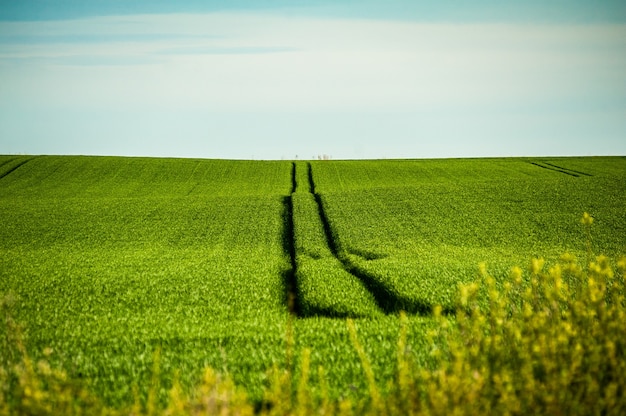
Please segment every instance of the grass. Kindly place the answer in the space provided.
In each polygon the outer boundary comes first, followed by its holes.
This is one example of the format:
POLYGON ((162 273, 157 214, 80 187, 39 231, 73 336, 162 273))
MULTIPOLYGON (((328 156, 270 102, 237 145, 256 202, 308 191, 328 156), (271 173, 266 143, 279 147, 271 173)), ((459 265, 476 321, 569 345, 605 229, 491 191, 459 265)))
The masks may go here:
MULTIPOLYGON (((390 413, 440 403, 424 383, 437 379, 454 359, 455 331, 463 329, 463 311, 488 314, 491 290, 487 281, 471 294, 479 309, 459 308, 459 284, 472 285, 484 279, 476 265, 485 260, 496 291, 521 301, 520 293, 534 278, 526 273, 518 291, 509 293, 512 266, 528 264, 531 258, 545 256, 546 283, 564 251, 579 258, 581 283, 569 284, 571 299, 581 299, 588 276, 588 242, 593 252, 607 254, 616 276, 623 276, 619 255, 626 253, 624 208, 626 200, 625 158, 499 159, 410 161, 364 161, 274 162, 88 157, 4 157, 0 160, 0 293, 10 293, 10 315, 24 330, 6 329, 1 351, 3 374, 8 377, 3 396, 12 407, 25 393, 13 389, 21 377, 62 377, 51 369, 61 369, 71 388, 90 393, 83 399, 106 410, 131 413, 181 404, 188 414, 203 406, 193 400, 212 397, 210 403, 226 403, 230 410, 280 411, 280 398, 290 397, 285 412, 319 408, 358 413, 381 406, 390 413), (587 232, 579 220, 583 210, 597 218, 587 232), (296 317, 290 313, 289 293, 299 305, 296 317), (435 305, 441 305, 442 317, 432 316, 435 305), (437 332, 447 322, 451 334, 437 332), (401 309, 410 313, 399 319, 401 309)), ((449 385, 449 394, 460 393, 447 409, 460 408, 468 396, 449 385)), ((624 307, 614 299, 611 307, 624 307)))
POLYGON ((481 413, 498 414, 596 414, 619 415, 626 411, 626 399, 622 393, 626 385, 626 329, 623 324, 626 314, 625 282, 626 258, 619 259, 615 269, 607 257, 597 256, 585 269, 569 254, 546 272, 543 259, 535 259, 527 273, 518 268, 512 270, 510 283, 501 290, 483 266, 482 284, 462 285, 455 319, 443 317, 439 306, 433 310, 437 327, 428 331, 428 348, 434 364, 425 366, 413 360, 407 334, 411 325, 405 313, 399 316, 393 376, 383 388, 358 324, 349 318, 346 322, 349 337, 368 389, 355 399, 330 396, 325 367, 317 367, 318 380, 312 380, 311 349, 305 348, 295 356, 293 331, 287 332, 287 362, 285 367, 273 366, 269 371, 261 406, 255 407, 244 391, 237 387, 228 376, 207 368, 198 384, 191 390, 181 389, 176 376, 163 404, 158 401, 160 382, 160 351, 155 351, 147 400, 122 408, 110 408, 67 378, 64 372, 51 368, 46 358, 34 363, 24 348, 17 327, 8 312, 14 302, 9 296, 2 299, 4 329, 9 336, 10 366, 2 367, 3 388, 0 392, 0 412, 31 414, 129 414, 138 415, 253 414, 282 415, 337 414, 460 415, 481 413), (481 288, 487 291, 488 306, 484 308, 477 295, 481 288))
POLYGON ((327 233, 317 200, 312 192, 308 174, 308 167, 303 163, 297 165, 296 174, 298 179, 295 191, 291 196, 292 203, 295 253, 296 285, 298 297, 298 311, 300 316, 355 317, 373 316, 380 312, 372 295, 358 277, 347 271, 336 255, 331 236, 327 233))
POLYGON ((586 170, 590 176, 575 177, 551 170, 540 168, 523 159, 402 161, 364 161, 323 163, 313 162, 314 171, 340 254, 357 269, 372 276, 398 298, 413 299, 427 305, 441 304, 452 307, 458 283, 470 283, 476 278, 476 264, 487 260, 498 281, 505 281, 512 266, 528 263, 531 257, 543 256, 552 261, 565 252, 581 255, 585 249, 584 235, 577 226, 580 213, 590 209, 600 220, 594 229, 603 238, 596 242, 596 250, 616 257, 625 251, 626 218, 618 213, 626 203, 625 158, 567 159, 554 161, 563 166, 575 166, 579 171, 586 170))
POLYGON ((0 233, 0 292, 13 291, 19 300, 16 318, 27 325, 29 345, 34 349, 53 348, 53 363, 68 369, 69 376, 85 380, 110 403, 124 403, 132 399, 132 384, 143 384, 148 376, 153 350, 161 347, 163 377, 171 379, 175 368, 189 374, 180 381, 189 386, 208 363, 218 368, 233 364, 233 377, 261 386, 265 369, 282 355, 281 341, 285 319, 282 275, 289 265, 282 248, 283 204, 281 196, 289 188, 288 167, 281 164, 130 159, 41 157, 32 160, 1 181, 2 229, 0 233), (250 170, 263 173, 268 185, 249 186, 250 170))

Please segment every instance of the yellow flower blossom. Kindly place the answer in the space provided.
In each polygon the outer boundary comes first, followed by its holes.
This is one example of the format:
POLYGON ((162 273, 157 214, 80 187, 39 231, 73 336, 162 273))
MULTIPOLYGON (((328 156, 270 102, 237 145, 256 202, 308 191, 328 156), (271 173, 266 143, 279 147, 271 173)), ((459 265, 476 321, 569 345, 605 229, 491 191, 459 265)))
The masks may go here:
POLYGON ((542 269, 544 265, 545 261, 543 258, 533 258, 531 261, 531 270, 532 274, 538 274, 542 269))
POLYGON ((594 219, 589 213, 585 212, 584 211, 583 216, 581 219, 581 223, 586 226, 590 226, 593 222, 594 219))

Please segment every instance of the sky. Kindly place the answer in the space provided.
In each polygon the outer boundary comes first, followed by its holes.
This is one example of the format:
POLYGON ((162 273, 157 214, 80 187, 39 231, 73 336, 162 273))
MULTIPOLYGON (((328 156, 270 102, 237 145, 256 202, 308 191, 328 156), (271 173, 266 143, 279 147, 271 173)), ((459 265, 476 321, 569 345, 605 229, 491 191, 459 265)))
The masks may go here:
POLYGON ((425 1, 233 0, 229 1, 31 0, 0 0, 0 154, 68 154, 249 159, 311 159, 325 154, 334 159, 362 159, 525 156, 626 155, 626 2, 620 1, 425 1))

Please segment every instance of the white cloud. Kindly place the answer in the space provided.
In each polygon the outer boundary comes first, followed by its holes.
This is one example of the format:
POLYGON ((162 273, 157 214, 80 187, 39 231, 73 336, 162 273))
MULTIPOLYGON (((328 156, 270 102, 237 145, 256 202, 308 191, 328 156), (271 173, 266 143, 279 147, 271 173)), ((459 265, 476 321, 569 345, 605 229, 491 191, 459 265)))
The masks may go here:
MULTIPOLYGON (((345 135, 354 130, 369 140, 380 140, 385 131, 408 140, 415 132, 442 140, 455 136, 502 135, 509 128, 527 132, 528 137, 538 137, 542 126, 552 123, 546 130, 572 131, 572 114, 606 108, 612 133, 622 126, 614 114, 623 114, 626 103, 626 25, 566 25, 432 24, 367 20, 302 18, 233 13, 197 15, 156 15, 94 18, 67 21, 0 23, 0 107, 67 115, 91 111, 109 115, 111 110, 140 114, 143 121, 163 112, 206 114, 266 114, 273 122, 255 124, 267 138, 275 131, 293 136, 299 128, 292 114, 361 114, 341 122, 336 116, 318 119, 325 127, 310 128, 317 123, 313 115, 299 125, 311 133, 332 135, 333 126, 345 135), (381 116, 383 128, 376 128, 374 120, 362 121, 375 114, 403 114, 397 117, 381 116), (286 129, 278 128, 287 116, 292 118, 286 129), (554 113, 556 122, 547 121, 554 113)), ((232 120, 207 129, 200 116, 186 120, 185 133, 200 137, 207 131, 235 142, 239 136, 256 134, 253 128, 238 126, 232 120)), ((154 135, 155 129, 132 125, 133 135, 154 135)), ((84 129, 93 133, 108 122, 101 120, 84 129)), ((373 148, 375 144, 343 144, 341 148, 373 148)), ((159 139, 165 142, 164 133, 177 129, 165 126, 159 132, 159 139)), ((62 136, 65 123, 56 120, 55 131, 62 136)), ((123 135, 124 126, 116 126, 116 134, 123 135)), ((153 117, 156 126, 164 120, 153 117)))
POLYGON ((295 109, 310 110, 396 110, 456 105, 494 105, 582 97, 599 93, 625 93, 623 74, 626 67, 626 26, 549 26, 457 25, 293 18, 258 15, 211 14, 113 17, 61 22, 27 23, 3 23, 2 35, 35 37, 40 43, 1 46, 2 76, 13 83, 11 100, 26 97, 44 105, 62 104, 175 107, 185 106, 238 111, 295 109), (80 42, 81 37, 100 36, 99 40, 80 42), (144 35, 144 40, 136 41, 136 35, 144 35), (68 38, 75 41, 54 41, 68 38))

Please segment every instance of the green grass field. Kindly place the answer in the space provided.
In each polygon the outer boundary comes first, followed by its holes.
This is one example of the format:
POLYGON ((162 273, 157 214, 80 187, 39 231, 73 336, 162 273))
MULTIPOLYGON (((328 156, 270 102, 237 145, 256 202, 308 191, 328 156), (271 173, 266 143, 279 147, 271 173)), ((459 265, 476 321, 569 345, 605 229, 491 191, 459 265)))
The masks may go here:
MULTIPOLYGON (((28 351, 36 358, 51 347, 50 361, 91 388, 108 403, 121 406, 132 402, 134 385, 144 397, 150 384, 153 351, 160 350, 164 395, 177 371, 184 386, 195 385, 207 365, 228 374, 260 404, 270 367, 291 365, 305 347, 311 349, 311 368, 324 367, 331 397, 360 397, 368 388, 358 356, 350 340, 344 318, 354 318, 357 331, 381 387, 394 377, 400 310, 407 311, 412 360, 427 367, 431 362, 427 333, 440 324, 430 313, 436 304, 453 313, 459 284, 479 281, 478 264, 485 261, 498 286, 506 282, 513 265, 526 266, 534 256, 543 256, 550 265, 565 251, 585 260, 588 239, 579 221, 584 211, 596 218, 592 235, 593 251, 615 257, 626 253, 626 157, 537 158, 359 161, 244 161, 64 156, 0 156, 0 292, 15 295, 14 318, 23 324, 28 351)), ((313 370, 310 377, 314 385, 319 375, 313 370)))

